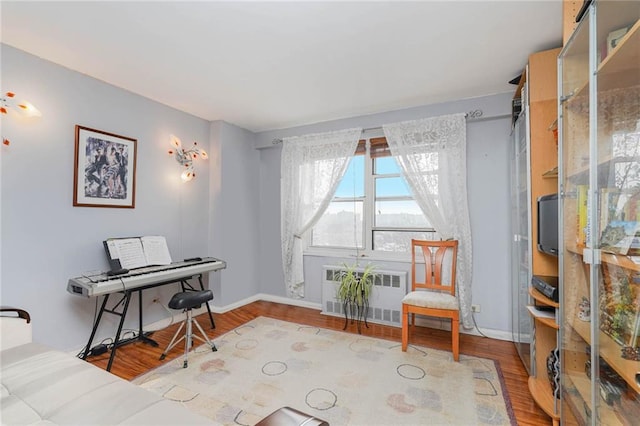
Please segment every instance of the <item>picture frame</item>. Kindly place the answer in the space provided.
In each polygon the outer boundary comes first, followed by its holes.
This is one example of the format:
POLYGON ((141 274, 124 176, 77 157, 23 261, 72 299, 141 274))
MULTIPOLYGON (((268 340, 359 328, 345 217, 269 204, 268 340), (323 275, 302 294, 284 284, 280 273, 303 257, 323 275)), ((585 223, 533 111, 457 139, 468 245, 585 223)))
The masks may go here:
POLYGON ((135 189, 137 150, 137 139, 78 125, 75 125, 74 187, 73 206, 88 207, 135 208, 135 189))

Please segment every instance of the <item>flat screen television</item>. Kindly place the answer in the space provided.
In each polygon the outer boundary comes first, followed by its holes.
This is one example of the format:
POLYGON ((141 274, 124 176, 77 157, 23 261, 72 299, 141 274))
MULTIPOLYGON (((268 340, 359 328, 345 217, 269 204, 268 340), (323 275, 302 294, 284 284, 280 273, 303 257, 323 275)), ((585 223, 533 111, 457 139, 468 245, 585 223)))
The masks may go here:
POLYGON ((542 196, 537 199, 537 211, 538 215, 537 226, 537 246, 538 250, 549 255, 558 256, 558 197, 556 193, 542 196))

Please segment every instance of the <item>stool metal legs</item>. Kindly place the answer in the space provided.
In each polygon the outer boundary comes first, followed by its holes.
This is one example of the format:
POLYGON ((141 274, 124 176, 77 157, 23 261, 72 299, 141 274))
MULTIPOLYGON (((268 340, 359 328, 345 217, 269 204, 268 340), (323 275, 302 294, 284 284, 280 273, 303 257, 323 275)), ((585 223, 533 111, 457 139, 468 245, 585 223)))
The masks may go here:
POLYGON ((182 340, 185 339, 185 350, 184 355, 183 368, 187 368, 188 364, 188 354, 193 344, 193 340, 194 338, 206 343, 211 347, 212 351, 217 351, 215 344, 211 341, 195 318, 193 318, 192 311, 192 309, 185 310, 187 316, 184 322, 183 321, 174 335, 170 343, 160 357, 162 361, 166 356, 166 354, 182 340), (203 338, 197 335, 193 334, 192 324, 195 324, 197 329, 199 330, 203 338), (183 334, 176 342, 176 340, 186 323, 186 334, 183 334))

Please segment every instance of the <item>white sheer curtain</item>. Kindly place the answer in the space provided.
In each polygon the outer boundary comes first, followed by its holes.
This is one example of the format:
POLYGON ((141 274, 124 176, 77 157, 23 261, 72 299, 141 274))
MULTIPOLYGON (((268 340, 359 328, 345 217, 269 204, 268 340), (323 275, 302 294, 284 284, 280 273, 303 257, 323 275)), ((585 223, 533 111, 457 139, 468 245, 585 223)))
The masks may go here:
POLYGON ((304 298, 303 254, 304 244, 303 236, 318 221, 328 206, 336 191, 338 185, 346 170, 350 160, 354 155, 362 129, 355 128, 339 131, 284 138, 281 161, 281 238, 284 278, 288 296, 296 298, 304 298))
POLYGON ((466 172, 466 120, 464 114, 456 114, 398 123, 382 126, 391 152, 397 161, 416 201, 431 224, 443 239, 458 239, 459 245, 457 272, 457 294, 460 302, 462 323, 465 328, 472 328, 471 303, 472 245, 467 195, 466 172))

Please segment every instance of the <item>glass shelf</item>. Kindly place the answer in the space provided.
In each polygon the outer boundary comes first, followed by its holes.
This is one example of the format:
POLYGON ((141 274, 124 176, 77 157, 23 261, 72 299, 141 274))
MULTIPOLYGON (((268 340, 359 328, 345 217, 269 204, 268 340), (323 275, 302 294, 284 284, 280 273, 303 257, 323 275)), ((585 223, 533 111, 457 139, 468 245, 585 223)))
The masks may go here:
POLYGON ((640 184, 640 1, 595 0, 591 5, 559 56, 559 135, 561 201, 560 210, 562 249, 560 255, 560 327, 562 424, 618 425, 635 424, 640 416, 640 360, 630 359, 640 343, 640 256, 626 254, 640 252, 634 247, 640 240, 640 184))

